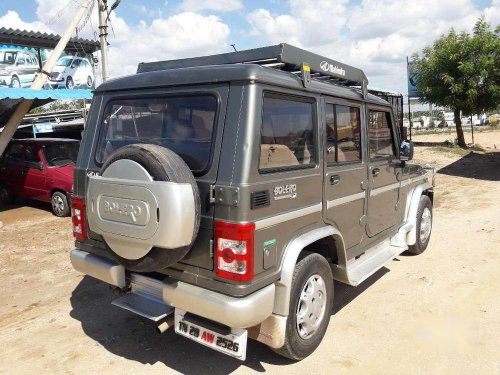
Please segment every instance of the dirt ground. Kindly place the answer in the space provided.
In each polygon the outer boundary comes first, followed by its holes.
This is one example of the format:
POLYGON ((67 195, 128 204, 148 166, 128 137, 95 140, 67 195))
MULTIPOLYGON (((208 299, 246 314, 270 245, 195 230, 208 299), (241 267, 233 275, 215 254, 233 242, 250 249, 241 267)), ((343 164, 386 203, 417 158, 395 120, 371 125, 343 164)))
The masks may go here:
MULTIPOLYGON (((5 225, 0 231, 0 373, 11 374, 46 373, 164 374, 169 373, 200 374, 252 373, 303 374, 361 373, 366 374, 500 374, 500 268, 500 153, 460 155, 455 152, 418 147, 415 154, 419 161, 435 165, 438 169, 433 234, 427 251, 421 256, 399 256, 357 288, 335 284, 335 310, 323 342, 315 353, 301 362, 294 363, 277 356, 262 344, 250 341, 246 362, 241 362, 217 353, 169 332, 158 336, 153 324, 111 305, 112 295, 106 285, 73 270, 67 257, 72 245, 70 220, 52 216, 47 205, 35 203, 0 209, 0 219, 5 225)), ((500 131, 484 133, 484 146, 500 143, 500 131)))

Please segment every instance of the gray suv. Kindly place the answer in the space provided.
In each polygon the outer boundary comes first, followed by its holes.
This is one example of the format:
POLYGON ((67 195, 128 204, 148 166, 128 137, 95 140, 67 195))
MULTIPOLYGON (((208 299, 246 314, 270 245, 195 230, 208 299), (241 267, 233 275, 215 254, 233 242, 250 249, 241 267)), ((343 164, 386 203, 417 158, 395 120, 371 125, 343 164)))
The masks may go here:
POLYGON ((431 233, 434 171, 406 162, 413 157, 413 144, 402 140, 389 103, 367 92, 367 78, 361 70, 285 44, 207 57, 139 64, 137 74, 105 82, 96 89, 75 170, 72 216, 76 247, 69 256, 75 269, 114 286, 118 297, 113 304, 155 321, 160 333, 173 326, 176 333, 244 361, 248 338, 260 341, 285 356, 299 361, 312 353, 321 342, 332 314, 334 281, 357 286, 393 258, 406 251, 417 255, 426 249, 431 233))

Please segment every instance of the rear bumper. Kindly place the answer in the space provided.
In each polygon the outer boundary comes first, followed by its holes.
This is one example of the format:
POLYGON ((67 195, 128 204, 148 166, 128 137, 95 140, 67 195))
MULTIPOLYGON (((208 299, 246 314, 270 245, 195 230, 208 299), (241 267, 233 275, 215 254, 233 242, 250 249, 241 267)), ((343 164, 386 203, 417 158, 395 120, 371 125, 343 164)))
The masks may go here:
MULTIPOLYGON (((161 283, 161 298, 165 304, 178 308, 234 328, 246 328, 258 325, 271 316, 274 304, 275 288, 274 284, 269 285, 251 294, 241 298, 229 296, 186 283, 167 277, 161 283)), ((102 257, 79 250, 73 249, 70 255, 72 265, 78 271, 108 283, 122 288, 126 286, 125 270, 123 266, 102 257)))

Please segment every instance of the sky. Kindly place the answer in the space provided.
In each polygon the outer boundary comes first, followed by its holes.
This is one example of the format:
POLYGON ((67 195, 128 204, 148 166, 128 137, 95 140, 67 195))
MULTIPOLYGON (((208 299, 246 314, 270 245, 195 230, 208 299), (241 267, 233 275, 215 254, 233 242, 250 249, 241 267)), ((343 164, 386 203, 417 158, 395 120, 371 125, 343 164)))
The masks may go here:
MULTIPOLYGON (((420 50, 451 29, 470 31, 479 17, 484 15, 493 28, 500 24, 500 0, 253 0, 145 0, 141 1, 123 0, 111 17, 112 29, 109 36, 109 62, 110 76, 115 77, 135 73, 139 62, 198 56, 232 51, 231 43, 239 50, 286 42, 364 70, 372 86, 406 94, 406 57, 420 50)), ((56 33, 62 33, 82 0, 0 0, 0 27, 13 28, 56 33)), ((97 39, 97 14, 95 6, 93 13, 79 33, 79 37, 97 39)))

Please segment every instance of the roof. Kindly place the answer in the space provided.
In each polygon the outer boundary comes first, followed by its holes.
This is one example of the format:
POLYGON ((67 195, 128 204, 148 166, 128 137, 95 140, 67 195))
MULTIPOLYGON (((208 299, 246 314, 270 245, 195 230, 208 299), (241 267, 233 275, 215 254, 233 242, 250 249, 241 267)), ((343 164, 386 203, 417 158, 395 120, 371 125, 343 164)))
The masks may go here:
MULTIPOLYGON (((24 30, 1 27, 0 30, 0 44, 15 45, 34 48, 54 48, 62 37, 59 35, 24 30)), ((79 38, 71 38, 64 51, 73 52, 84 52, 88 54, 100 50, 100 43, 97 41, 79 38)))
POLYGON ((256 64, 276 69, 295 73, 300 75, 304 81, 304 84, 307 88, 311 77, 333 83, 348 86, 359 85, 365 88, 368 83, 368 79, 362 70, 349 65, 317 54, 285 43, 258 48, 214 55, 182 59, 145 63, 140 63, 137 70, 138 73, 153 71, 200 66, 234 64, 242 63, 249 64, 256 64))
POLYGON ((14 112, 18 104, 24 99, 35 100, 31 108, 35 108, 55 100, 64 99, 92 99, 92 90, 78 89, 70 90, 66 89, 52 90, 35 90, 24 88, 15 89, 2 87, 4 88, 0 88, 0 128, 2 128, 14 112))
MULTIPOLYGON (((239 81, 249 81, 265 83, 283 87, 304 90, 301 78, 295 74, 254 64, 228 64, 224 65, 203 66, 146 72, 109 80, 101 84, 94 92, 96 93, 121 90, 142 89, 199 84, 210 84, 239 81)), ((361 90, 354 88, 328 83, 313 79, 308 91, 356 100, 363 100, 361 90)), ((365 100, 374 103, 384 105, 388 103, 374 95, 369 94, 365 100)))
POLYGON ((66 99, 92 99, 92 94, 91 90, 85 89, 55 89, 35 90, 28 88, 12 88, 2 87, 0 90, 0 100, 5 99, 38 99, 42 100, 49 99, 55 100, 66 99))

